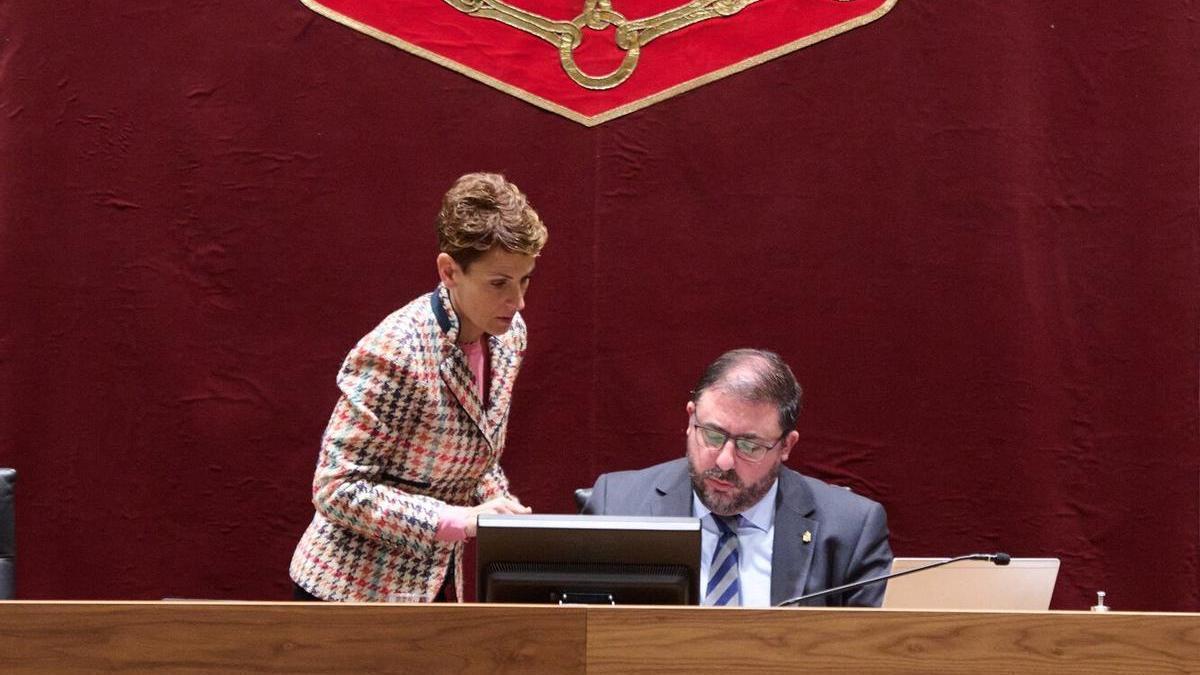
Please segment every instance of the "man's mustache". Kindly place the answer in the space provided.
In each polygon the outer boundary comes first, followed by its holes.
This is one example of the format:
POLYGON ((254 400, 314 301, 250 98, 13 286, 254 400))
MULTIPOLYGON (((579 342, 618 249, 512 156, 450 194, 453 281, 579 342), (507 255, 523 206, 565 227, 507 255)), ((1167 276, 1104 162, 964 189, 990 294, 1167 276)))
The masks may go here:
POLYGON ((711 478, 732 484, 736 487, 743 487, 739 477, 734 469, 723 471, 716 466, 707 470, 702 473, 702 478, 711 478))

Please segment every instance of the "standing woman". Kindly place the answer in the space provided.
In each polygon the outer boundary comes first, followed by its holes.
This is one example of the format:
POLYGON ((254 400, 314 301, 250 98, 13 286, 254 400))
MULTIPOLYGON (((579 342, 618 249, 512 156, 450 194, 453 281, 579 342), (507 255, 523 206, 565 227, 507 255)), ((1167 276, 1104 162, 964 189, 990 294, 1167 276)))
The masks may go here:
POLYGON ((530 512, 510 492, 509 483, 499 463, 504 446, 512 389, 526 346, 526 329, 520 314, 536 258, 547 240, 547 229, 517 187, 498 174, 476 173, 461 177, 444 196, 437 222, 439 249, 436 266, 440 281, 436 289, 391 314, 357 344, 344 361, 338 379, 341 395, 325 431, 313 484, 315 514, 294 553, 289 570, 297 600, 425 602, 462 597, 462 541, 474 536, 477 514, 530 512))

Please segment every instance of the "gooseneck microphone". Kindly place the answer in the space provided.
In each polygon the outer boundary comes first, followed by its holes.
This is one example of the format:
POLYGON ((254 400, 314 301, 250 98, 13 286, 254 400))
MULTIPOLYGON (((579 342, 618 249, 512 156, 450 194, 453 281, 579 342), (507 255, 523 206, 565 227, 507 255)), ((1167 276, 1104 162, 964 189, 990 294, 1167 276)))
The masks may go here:
POLYGON ((935 562, 899 572, 891 573, 807 594, 790 599, 776 605, 778 607, 784 607, 793 606, 806 600, 846 591, 878 582, 966 560, 987 560, 998 566, 1004 566, 1009 564, 1012 558, 1008 553, 998 552, 993 554, 969 554, 935 562))

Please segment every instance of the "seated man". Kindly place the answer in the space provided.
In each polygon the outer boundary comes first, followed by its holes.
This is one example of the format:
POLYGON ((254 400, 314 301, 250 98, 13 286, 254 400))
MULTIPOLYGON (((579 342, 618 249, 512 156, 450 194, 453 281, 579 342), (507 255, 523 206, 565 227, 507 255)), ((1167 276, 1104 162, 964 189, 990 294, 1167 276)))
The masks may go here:
MULTIPOLYGON (((789 367, 773 352, 744 349, 725 353, 707 368, 686 407, 689 418, 686 457, 643 469, 600 475, 582 513, 611 515, 696 516, 702 522, 701 591, 706 605, 772 606, 791 598, 887 573, 892 559, 884 508, 878 503, 782 466, 799 436, 795 428, 802 391, 789 367)), ((808 601, 813 605, 880 606, 885 586, 882 582, 808 601)))

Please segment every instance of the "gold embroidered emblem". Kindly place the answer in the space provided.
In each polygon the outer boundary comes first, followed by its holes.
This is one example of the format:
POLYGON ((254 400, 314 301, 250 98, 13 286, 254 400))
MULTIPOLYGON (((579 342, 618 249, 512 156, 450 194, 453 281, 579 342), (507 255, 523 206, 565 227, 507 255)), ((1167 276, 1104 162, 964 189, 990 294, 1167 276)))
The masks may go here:
POLYGON ((584 12, 570 21, 552 20, 498 0, 444 0, 451 6, 471 16, 496 20, 541 38, 557 48, 562 67, 571 79, 583 87, 595 90, 611 89, 624 82, 635 70, 642 48, 658 37, 703 21, 732 16, 759 0, 694 0, 678 7, 646 18, 630 20, 612 8, 612 0, 584 0, 584 12), (625 54, 620 64, 610 73, 599 75, 586 74, 575 64, 574 51, 582 41, 584 28, 600 31, 614 26, 616 44, 625 54))

